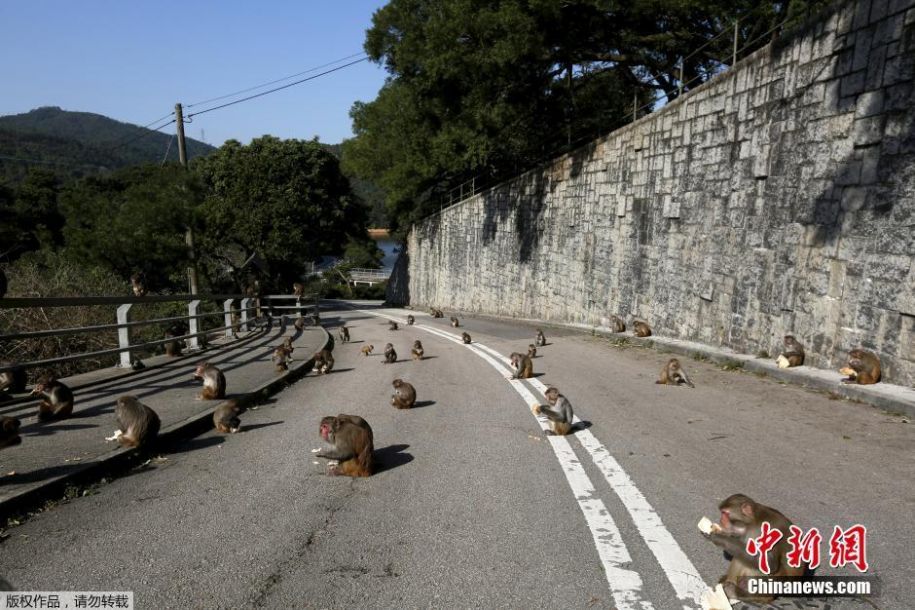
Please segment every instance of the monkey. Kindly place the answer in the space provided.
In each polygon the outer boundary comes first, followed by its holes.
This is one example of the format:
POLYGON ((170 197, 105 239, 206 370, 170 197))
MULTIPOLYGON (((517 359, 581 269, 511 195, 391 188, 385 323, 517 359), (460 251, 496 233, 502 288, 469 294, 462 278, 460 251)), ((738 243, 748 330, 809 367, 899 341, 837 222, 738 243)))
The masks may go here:
POLYGON ((60 381, 52 374, 48 374, 39 379, 38 383, 33 388, 31 395, 45 397, 39 403, 37 416, 39 421, 47 421, 66 418, 72 414, 74 397, 71 389, 60 381))
POLYGON ((261 294, 261 287, 259 281, 255 279, 255 280, 248 282, 244 290, 246 297, 253 298, 259 297, 261 294))
POLYGON ((441 310, 436 308, 432 308, 431 311, 433 319, 434 318, 443 318, 444 314, 441 310))
POLYGON ((398 323, 394 321, 389 321, 389 330, 394 331, 398 330, 398 323))
POLYGON ((397 354, 392 344, 388 342, 384 349, 384 359, 383 363, 395 363, 397 360, 397 354))
POLYGON ((537 329, 537 333, 535 341, 535 345, 538 347, 546 346, 546 341, 545 336, 541 329, 537 329))
POLYGON ((283 345, 282 345, 275 348, 271 359, 275 366, 276 372, 281 373, 288 370, 288 363, 291 359, 290 351, 283 345))
POLYGON ((647 323, 640 321, 635 321, 633 325, 635 336, 640 337, 648 337, 652 335, 652 331, 650 327, 647 323))
POLYGON ((363 355, 367 357, 368 356, 372 353, 374 349, 374 345, 368 345, 363 347, 362 347, 361 351, 363 355))
POLYGON ((236 400, 230 400, 216 407, 213 414, 213 418, 215 429, 221 433, 237 433, 240 429, 241 422, 239 416, 242 411, 236 400))
POLYGON ((348 327, 344 325, 340 327, 339 333, 339 337, 341 342, 345 343, 350 341, 350 336, 348 327))
POLYGON ((22 440, 18 433, 21 423, 18 418, 4 416, 0 416, 0 449, 15 446, 21 444, 22 440))
POLYGON ((525 379, 533 377, 532 361, 528 355, 515 352, 510 355, 513 370, 512 379, 517 379, 521 378, 525 379))
POLYGON ((415 388, 410 384, 400 379, 395 379, 392 383, 395 390, 391 400, 392 405, 399 409, 409 409, 414 406, 416 399, 416 395, 415 388))
POLYGON ((241 318, 239 313, 233 308, 231 315, 231 329, 233 337, 236 339, 241 331, 241 318))
POLYGON ((407 316, 407 325, 413 325, 415 321, 415 320, 414 316, 412 314, 407 316))
POLYGON ((293 282, 293 294, 296 298, 299 303, 304 295, 304 285, 299 282, 293 282))
POLYGON ((881 366, 879 358, 876 354, 866 350, 857 348, 849 351, 846 366, 839 371, 842 375, 847 375, 847 378, 842 380, 842 383, 853 383, 861 385, 866 385, 878 383, 881 378, 881 366))
POLYGON ((412 352, 411 350, 413 360, 422 360, 424 355, 424 349, 420 340, 416 340, 413 345, 412 352))
POLYGON ((462 332, 462 342, 465 344, 470 344, 472 341, 470 334, 466 332, 462 332))
POLYGON ((183 340, 174 339, 176 337, 181 337, 184 333, 183 329, 179 324, 174 324, 165 330, 165 338, 172 338, 173 340, 169 341, 164 344, 165 354, 170 357, 178 357, 182 356, 182 348, 181 344, 183 340))
POLYGON ((545 393, 545 395, 552 409, 544 405, 536 404, 532 405, 532 412, 536 415, 542 415, 548 418, 550 425, 552 434, 556 435, 565 436, 572 430, 572 426, 574 414, 570 403, 566 397, 559 393, 558 389, 554 387, 549 387, 545 393))
POLYGON ((334 359, 331 352, 326 348, 315 353, 313 357, 314 359, 314 369, 319 374, 325 374, 330 372, 334 365, 334 359))
POLYGON ((193 378, 203 380, 203 392, 197 396, 197 400, 202 400, 221 399, 225 398, 226 380, 224 375, 219 368, 207 362, 198 363, 193 378))
POLYGON ((305 326, 305 318, 302 316, 298 316, 300 317, 297 317, 293 324, 295 329, 298 331, 303 331, 303 330, 305 326))
POLYGON ((373 475, 373 433, 371 428, 365 420, 358 416, 341 414, 335 417, 327 416, 322 418, 319 429, 320 435, 324 441, 333 445, 333 449, 325 449, 316 453, 316 457, 340 461, 337 465, 328 468, 328 474, 334 476, 340 475, 356 477, 365 477, 373 475))
POLYGON ((130 276, 130 280, 134 296, 139 297, 143 297, 147 295, 148 291, 145 272, 139 271, 130 276))
POLYGON ((621 333, 626 331, 626 325, 621 317, 614 315, 610 315, 611 322, 611 326, 612 330, 616 333, 621 333))
POLYGON ((26 391, 27 379, 27 375, 25 369, 12 363, 4 361, 0 361, 0 367, 5 366, 12 366, 12 369, 0 373, 0 396, 8 397, 14 393, 20 393, 26 391))
POLYGON ((703 534, 716 545, 722 548, 730 559, 728 570, 719 582, 723 587, 728 598, 761 603, 771 602, 774 597, 750 596, 746 589, 746 578, 766 576, 759 570, 758 557, 752 556, 746 551, 747 540, 760 537, 762 524, 767 521, 773 529, 778 529, 782 534, 782 539, 767 553, 770 572, 768 577, 803 576, 807 568, 803 565, 795 568, 788 565, 786 555, 791 548, 787 542, 792 524, 781 512, 756 502, 744 494, 734 494, 719 504, 720 522, 712 525, 711 533, 703 534))
POLYGON ((459 327, 459 321, 457 317, 452 316, 453 317, 450 318, 451 326, 456 328, 459 327))
POLYGON ((131 370, 135 371, 139 371, 145 369, 146 365, 138 358, 134 358, 131 363, 131 370))
POLYGON ((529 344, 528 352, 528 356, 532 359, 536 357, 537 351, 537 347, 533 344, 529 344))
POLYGON ((779 368, 786 368, 800 366, 804 364, 805 353, 803 345, 799 342, 791 335, 786 335, 783 339, 785 349, 776 361, 779 368))
POLYGON ((123 447, 131 448, 144 446, 154 441, 158 434, 161 424, 160 419, 154 410, 143 404, 134 396, 126 395, 120 397, 117 402, 115 413, 118 424, 118 428, 111 437, 106 437, 105 441, 116 441, 123 447))
POLYGON ((282 347, 286 349, 289 355, 289 360, 293 360, 291 355, 295 349, 293 345, 292 338, 287 336, 284 340, 282 347))
POLYGON ((695 387, 682 367, 678 359, 672 357, 661 370, 659 381, 658 379, 655 384, 661 384, 678 385, 682 383, 692 388, 695 387))

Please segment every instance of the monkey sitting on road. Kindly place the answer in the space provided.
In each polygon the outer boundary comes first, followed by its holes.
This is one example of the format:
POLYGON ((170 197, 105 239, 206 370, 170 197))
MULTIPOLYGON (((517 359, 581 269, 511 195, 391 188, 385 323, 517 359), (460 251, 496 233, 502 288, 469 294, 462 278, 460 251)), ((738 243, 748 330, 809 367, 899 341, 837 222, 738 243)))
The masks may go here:
POLYGON ((240 420, 239 416, 242 411, 236 400, 230 400, 218 406, 214 411, 213 416, 214 426, 217 431, 221 433, 237 433, 240 429, 240 420))
POLYGON ((536 357, 537 351, 537 347, 533 344, 529 344, 528 352, 528 356, 532 359, 536 357))
POLYGON ((345 343, 350 341, 350 336, 348 327, 344 325, 340 327, 339 333, 339 337, 341 342, 345 343))
POLYGON ((847 375, 847 378, 842 380, 842 383, 853 383, 863 385, 875 384, 879 382, 881 378, 881 364, 878 356, 866 350, 860 349, 853 349, 849 351, 846 366, 839 371, 842 375, 847 375))
POLYGON ((551 387, 544 393, 549 403, 553 408, 538 404, 532 405, 532 412, 536 415, 544 415, 549 421, 552 434, 565 436, 572 430, 574 414, 570 403, 555 387, 551 387))
POLYGON ((546 341, 544 333, 541 329, 537 329, 537 332, 535 342, 536 347, 542 347, 546 345, 546 341))
POLYGON ((804 346, 791 335, 787 335, 783 337, 784 350, 776 361, 779 368, 786 368, 799 366, 803 365, 805 357, 804 346))
POLYGON ((141 403, 133 396, 123 396, 118 399, 115 411, 118 427, 113 436, 106 437, 105 441, 116 441, 123 447, 139 447, 147 445, 156 439, 161 425, 160 418, 151 408, 141 403))
POLYGON ((319 374, 324 374, 328 373, 333 369, 334 363, 334 359, 332 353, 326 348, 315 353, 313 357, 314 359, 314 370, 319 374))
POLYGON ((0 416, 0 449, 15 446, 21 444, 22 440, 18 432, 21 424, 20 420, 14 417, 0 416))
POLYGON ((414 387, 410 384, 400 379, 395 379, 392 383, 395 390, 391 400, 392 405, 399 409, 409 409, 414 406, 416 399, 416 392, 414 387))
POLYGON ((384 358, 383 363, 395 363, 397 360, 397 354, 392 344, 388 342, 384 349, 384 358))
POLYGON ((453 317, 450 318, 451 326, 456 328, 459 327, 459 321, 457 317, 452 316, 453 317))
POLYGON ((367 357, 368 356, 372 353, 374 349, 374 345, 366 345, 368 346, 363 346, 361 349, 362 354, 367 357))
POLYGON ((511 364, 513 371, 511 379, 525 379, 533 377, 532 362, 528 355, 515 352, 510 355, 511 364))
POLYGON ((420 340, 416 340, 411 351, 413 360, 422 360, 424 355, 424 349, 420 340))
POLYGON ((288 370, 288 362, 291 361, 291 357, 290 350, 283 345, 282 345, 275 348, 271 359, 275 366, 276 372, 281 373, 288 370))
POLYGON ((398 330, 398 323, 395 321, 389 321, 389 330, 394 331, 398 330))
POLYGON ((625 332, 626 326, 624 322, 620 317, 615 315, 611 315, 610 318, 612 331, 616 333, 620 333, 625 332))
POLYGON ((413 325, 415 321, 415 319, 413 315, 412 314, 407 316, 407 325, 413 325))
POLYGON ((203 362, 198 364, 195 370, 194 378, 203 381, 203 390, 197 397, 198 400, 208 400, 225 398, 226 382, 225 376, 218 367, 207 362, 203 362))
POLYGON ((470 344, 472 341, 470 334, 466 332, 462 332, 462 342, 465 344, 470 344))
POLYGON ((661 371, 659 380, 656 381, 656 384, 678 385, 682 383, 692 388, 695 387, 688 377, 685 371, 682 367, 678 359, 672 357, 665 365, 661 371))
POLYGON ((334 448, 321 450, 316 453, 316 457, 339 461, 337 465, 331 466, 328 470, 329 475, 340 475, 356 477, 365 477, 373 475, 373 433, 371 428, 365 420, 358 416, 341 414, 335 417, 329 416, 322 418, 319 429, 322 439, 334 448))
POLYGON ((640 337, 648 337, 652 335, 652 331, 650 327, 647 323, 640 321, 635 321, 633 324, 635 336, 640 337))
POLYGON ((34 387, 30 395, 45 397, 39 403, 37 416, 39 421, 47 421, 66 418, 72 414, 74 399, 71 389, 60 381, 51 373, 42 377, 34 387))

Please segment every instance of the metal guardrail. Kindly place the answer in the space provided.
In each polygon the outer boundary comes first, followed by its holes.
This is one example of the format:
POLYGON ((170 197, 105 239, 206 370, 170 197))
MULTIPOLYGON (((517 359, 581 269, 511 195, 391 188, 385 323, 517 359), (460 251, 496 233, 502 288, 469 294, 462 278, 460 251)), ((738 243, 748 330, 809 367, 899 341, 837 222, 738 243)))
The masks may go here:
POLYGON ((372 285, 377 282, 382 282, 388 280, 391 274, 391 270, 377 269, 356 268, 349 271, 349 280, 352 284, 365 283, 372 285))

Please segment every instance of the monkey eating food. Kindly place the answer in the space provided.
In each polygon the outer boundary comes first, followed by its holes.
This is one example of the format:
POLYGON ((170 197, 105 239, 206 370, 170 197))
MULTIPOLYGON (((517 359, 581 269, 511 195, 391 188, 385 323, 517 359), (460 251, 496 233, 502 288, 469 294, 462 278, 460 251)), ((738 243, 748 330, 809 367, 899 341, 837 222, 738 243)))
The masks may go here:
POLYGON ((341 414, 337 416, 327 416, 321 419, 319 432, 323 440, 334 446, 330 449, 325 449, 316 453, 316 457, 332 460, 338 460, 338 464, 328 469, 328 475, 339 475, 355 477, 367 477, 373 475, 373 432, 368 423, 362 417, 350 415, 341 414))

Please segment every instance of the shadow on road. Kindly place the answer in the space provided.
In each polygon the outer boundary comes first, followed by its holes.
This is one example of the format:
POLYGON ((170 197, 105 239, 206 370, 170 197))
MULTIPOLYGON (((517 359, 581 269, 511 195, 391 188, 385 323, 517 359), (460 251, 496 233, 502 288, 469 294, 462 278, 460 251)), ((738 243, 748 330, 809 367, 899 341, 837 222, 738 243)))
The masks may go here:
POLYGON ((414 457, 411 454, 403 452, 410 446, 405 444, 398 444, 379 449, 375 449, 374 454, 374 459, 376 466, 376 473, 383 472, 406 464, 413 461, 414 457))
POLYGON ((285 422, 282 420, 279 421, 269 422, 258 424, 246 425, 242 424, 241 432, 248 432, 259 429, 273 426, 282 424, 285 422))
POLYGON ((221 436, 211 436, 202 438, 198 437, 189 441, 178 443, 168 447, 166 451, 170 454, 179 454, 212 447, 226 442, 225 437, 221 436))
POLYGON ((412 409, 427 407, 432 406, 436 404, 436 401, 428 400, 424 401, 416 401, 413 406, 412 409))

